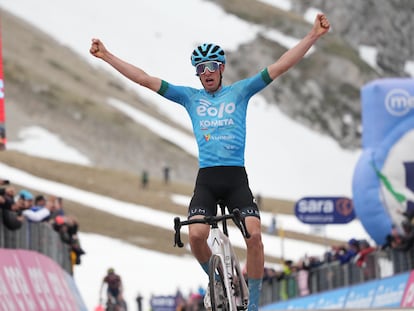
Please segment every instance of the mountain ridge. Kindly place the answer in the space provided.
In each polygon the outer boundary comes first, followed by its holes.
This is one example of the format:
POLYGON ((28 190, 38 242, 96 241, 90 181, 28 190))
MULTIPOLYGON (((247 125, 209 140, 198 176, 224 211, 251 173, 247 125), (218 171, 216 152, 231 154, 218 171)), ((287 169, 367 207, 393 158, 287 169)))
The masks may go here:
MULTIPOLYGON (((68 48, 24 21, 2 9, 3 48, 6 101, 7 130, 8 140, 19 140, 18 134, 22 128, 33 125, 39 125, 58 135, 67 143, 89 157, 99 170, 103 170, 109 176, 120 174, 127 180, 124 187, 137 196, 142 171, 148 169, 152 183, 160 185, 162 178, 162 165, 173 167, 172 176, 174 183, 183 187, 180 193, 190 195, 197 168, 197 160, 170 142, 158 136, 106 104, 107 98, 116 97, 160 120, 175 127, 179 127, 154 108, 110 72, 93 67, 68 48)), ((281 78, 279 93, 269 90, 263 91, 266 98, 277 102, 282 111, 315 130, 327 133, 337 138, 339 143, 352 149, 359 145, 359 88, 366 82, 381 75, 360 59, 356 49, 335 34, 330 35, 318 45, 317 50, 309 60, 305 59, 293 70, 281 78), (352 116, 353 123, 345 124, 342 119, 347 113, 352 116)), ((229 82, 248 75, 256 68, 264 66, 282 54, 286 48, 262 35, 252 42, 246 43, 231 55, 232 65, 226 77, 229 82)), ((299 15, 284 12, 253 1, 247 6, 236 6, 234 1, 217 1, 227 10, 253 21, 260 22, 269 27, 278 26, 291 35, 302 36, 309 26, 299 15), (263 13, 271 14, 265 18, 259 15, 263 13), (279 19, 271 18, 277 12, 279 19)), ((68 182, 67 177, 76 172, 79 180, 88 181, 88 175, 96 174, 84 167, 87 174, 73 167, 51 161, 45 166, 39 164, 46 160, 9 151, 0 154, 1 160, 18 168, 26 169, 45 178, 68 182), (52 177, 53 170, 60 173, 52 177), (64 171, 64 176, 58 176, 64 171)), ((81 228, 92 232, 105 233, 84 214, 86 208, 69 202, 69 210, 83 218, 81 228)), ((273 211, 280 213, 292 213, 294 202, 264 198, 264 209, 270 201, 273 211)), ((122 228, 129 228, 123 238, 129 241, 139 240, 134 232, 134 224, 121 223, 119 232, 108 232, 118 237, 122 237, 122 228)), ((170 244, 162 229, 156 239, 139 244, 157 244, 156 240, 163 240, 162 248, 170 244)), ((153 198, 153 205, 166 204, 173 206, 173 212, 180 208, 167 201, 160 201, 157 193, 153 198)), ((90 185, 82 183, 80 187, 96 191, 96 180, 90 185)), ((109 181, 104 189, 110 194, 110 186, 118 187, 109 181)), ((307 239, 302 235, 295 235, 299 239, 307 239)), ((105 223, 104 216, 96 216, 105 223)), ((286 234, 294 236, 294 231, 286 234)), ((329 240, 334 244, 340 241, 329 240)))
MULTIPOLYGON (((6 114, 14 116, 7 121, 7 133, 9 140, 16 140, 21 128, 37 124, 60 136, 63 140, 87 156, 96 165, 140 173, 147 169, 150 175, 158 176, 162 175, 162 166, 167 165, 171 168, 173 176, 180 181, 193 182, 198 165, 197 159, 182 150, 106 104, 107 98, 115 97, 174 127, 180 128, 139 96, 112 72, 96 68, 84 61, 80 56, 29 24, 3 10, 2 14, 4 53, 4 72, 6 87, 6 114), (50 40, 52 48, 45 41, 50 40)), ((327 135, 339 137, 338 143, 354 148, 359 145, 359 87, 373 77, 374 72, 358 58, 354 50, 350 48, 338 37, 330 35, 318 45, 310 60, 306 59, 279 79, 278 88, 264 90, 263 95, 271 102, 276 101, 282 111, 297 121, 327 135), (340 66, 353 75, 337 75, 336 70, 340 66), (343 121, 344 115, 350 115, 351 123, 343 121), (338 50, 342 51, 339 56, 332 54, 338 50), (321 74, 319 67, 325 68, 321 74)), ((229 82, 245 77, 281 55, 285 48, 270 40, 260 36, 252 42, 243 45, 229 57, 232 63, 226 70, 226 78, 229 82)), ((293 34, 304 33, 307 24, 293 13, 286 17, 276 9, 271 12, 279 12, 280 24, 289 25, 289 18, 301 21, 298 28, 290 27, 293 34)), ((244 11, 236 14, 248 14, 244 11)))

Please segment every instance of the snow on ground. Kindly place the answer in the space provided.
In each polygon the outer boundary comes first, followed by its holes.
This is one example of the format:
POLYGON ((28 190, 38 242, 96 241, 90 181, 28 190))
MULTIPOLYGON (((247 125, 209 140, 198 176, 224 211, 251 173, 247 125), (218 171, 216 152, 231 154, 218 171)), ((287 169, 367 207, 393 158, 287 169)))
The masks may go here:
MULTIPOLYGON (((260 32, 289 47, 299 38, 286 37, 274 31, 269 32, 226 13, 213 3, 200 0, 165 1, 161 0, 122 1, 108 0, 103 7, 98 0, 64 2, 48 0, 3 0, 0 6, 33 23, 62 43, 73 49, 93 64, 110 70, 106 65, 90 56, 88 52, 91 38, 100 37, 108 48, 123 58, 173 83, 200 86, 189 62, 189 56, 195 45, 209 40, 218 43, 231 52, 239 45, 252 39, 260 32)), ((276 197, 296 199, 306 195, 350 195, 352 172, 360 153, 343 151, 333 140, 311 132, 283 115, 276 107, 267 105, 261 96, 254 96, 249 107, 246 161, 250 181, 254 192, 276 197)), ((130 308, 134 310, 137 293, 144 295, 144 306, 147 311, 150 294, 172 294, 179 286, 185 293, 206 285, 207 279, 193 258, 170 256, 138 248, 110 238, 81 232, 80 237, 87 254, 75 271, 75 279, 89 309, 93 310, 97 303, 100 283, 108 267, 113 266, 125 280, 125 294, 130 308)), ((10 179, 13 183, 33 188, 40 192, 54 193, 70 200, 78 199, 83 204, 90 201, 90 208, 98 208, 122 217, 135 217, 136 213, 150 215, 146 219, 156 225, 171 228, 174 215, 123 202, 38 178, 0 163, 0 178, 10 179), (122 208, 113 209, 114 203, 122 208)), ((93 165, 88 159, 45 129, 36 127, 24 129, 19 140, 8 143, 10 149, 33 153, 36 148, 29 147, 36 138, 36 146, 47 139, 49 153, 38 153, 34 155, 87 165, 93 165)), ((326 250, 324 246, 289 240, 282 242, 278 237, 264 234, 265 252, 280 255, 283 250, 286 258, 297 259, 307 254, 320 254, 326 250)), ((162 112, 178 122, 190 127, 188 118, 182 109, 141 88, 136 88, 138 93, 157 105, 162 112)), ((160 123, 116 99, 108 99, 108 103, 114 106, 159 134, 173 129, 161 127, 160 123)), ((355 221, 344 227, 327 226, 323 234, 328 237, 346 240, 351 237, 366 238, 366 234, 359 222, 355 221)), ((298 222, 294 217, 276 214, 278 227, 306 233, 316 229, 298 222)), ((185 141, 183 149, 192 154, 196 153, 195 142, 187 135, 178 133, 176 142, 185 141)), ((286 10, 290 9, 290 1, 261 0, 286 10)), ((235 245, 243 244, 238 234, 230 232, 235 245)), ((312 23, 317 10, 307 12, 305 18, 312 23)), ((269 223, 274 215, 263 213, 263 223, 269 223)), ((177 196, 185 203, 189 198, 177 196)))

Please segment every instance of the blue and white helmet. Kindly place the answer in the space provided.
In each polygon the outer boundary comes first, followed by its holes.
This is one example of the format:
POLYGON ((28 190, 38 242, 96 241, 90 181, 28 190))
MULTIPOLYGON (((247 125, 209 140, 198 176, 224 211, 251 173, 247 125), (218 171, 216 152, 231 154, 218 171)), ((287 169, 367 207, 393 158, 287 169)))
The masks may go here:
POLYGON ((216 61, 225 64, 225 53, 223 49, 219 46, 215 44, 209 43, 204 43, 196 48, 193 52, 191 56, 191 62, 193 66, 196 66, 201 63, 209 61, 216 61))

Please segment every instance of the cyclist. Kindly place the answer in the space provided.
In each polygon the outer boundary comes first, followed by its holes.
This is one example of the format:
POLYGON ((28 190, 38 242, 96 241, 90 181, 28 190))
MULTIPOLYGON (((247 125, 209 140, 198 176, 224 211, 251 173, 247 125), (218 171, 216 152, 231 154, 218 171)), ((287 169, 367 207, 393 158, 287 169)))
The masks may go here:
POLYGON ((122 295, 122 281, 120 275, 116 274, 114 268, 109 268, 107 271, 107 275, 103 278, 100 290, 100 298, 105 284, 107 285, 107 305, 118 306, 113 310, 123 310, 124 305, 124 301, 122 295))
MULTIPOLYGON (((264 265, 264 255, 261 237, 261 227, 259 211, 249 187, 247 174, 244 165, 244 158, 247 104, 250 98, 302 59, 305 54, 321 36, 329 30, 330 26, 328 19, 324 14, 318 14, 311 30, 298 44, 286 52, 275 62, 255 75, 228 86, 221 84, 226 62, 225 54, 220 46, 210 43, 200 45, 192 53, 191 62, 202 85, 202 89, 174 85, 159 78, 149 75, 143 70, 121 59, 109 52, 99 39, 92 39, 90 53, 94 56, 102 59, 129 79, 185 107, 191 118, 199 152, 199 169, 188 213, 189 218, 216 214, 217 208, 216 202, 221 198, 231 211, 234 207, 238 207, 246 218, 246 226, 252 237, 246 240, 247 250, 247 272, 250 293, 248 311, 258 310, 264 265)), ((189 226, 189 239, 192 252, 204 270, 208 273, 208 263, 211 253, 207 242, 210 226, 202 224, 194 224, 189 226)))

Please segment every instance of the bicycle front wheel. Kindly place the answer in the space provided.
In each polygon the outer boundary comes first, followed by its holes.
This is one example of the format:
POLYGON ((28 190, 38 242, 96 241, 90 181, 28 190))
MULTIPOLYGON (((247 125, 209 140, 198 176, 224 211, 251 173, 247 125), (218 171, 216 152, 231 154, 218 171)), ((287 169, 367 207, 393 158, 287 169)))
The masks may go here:
POLYGON ((230 311, 230 303, 229 298, 227 295, 224 278, 225 278, 223 265, 221 259, 218 255, 212 255, 209 262, 209 288, 211 303, 211 311, 230 311))
POLYGON ((234 291, 235 301, 237 308, 237 310, 247 310, 248 306, 249 296, 249 292, 248 287, 242 272, 241 268, 237 259, 233 257, 232 264, 233 269, 232 276, 232 287, 234 291))

